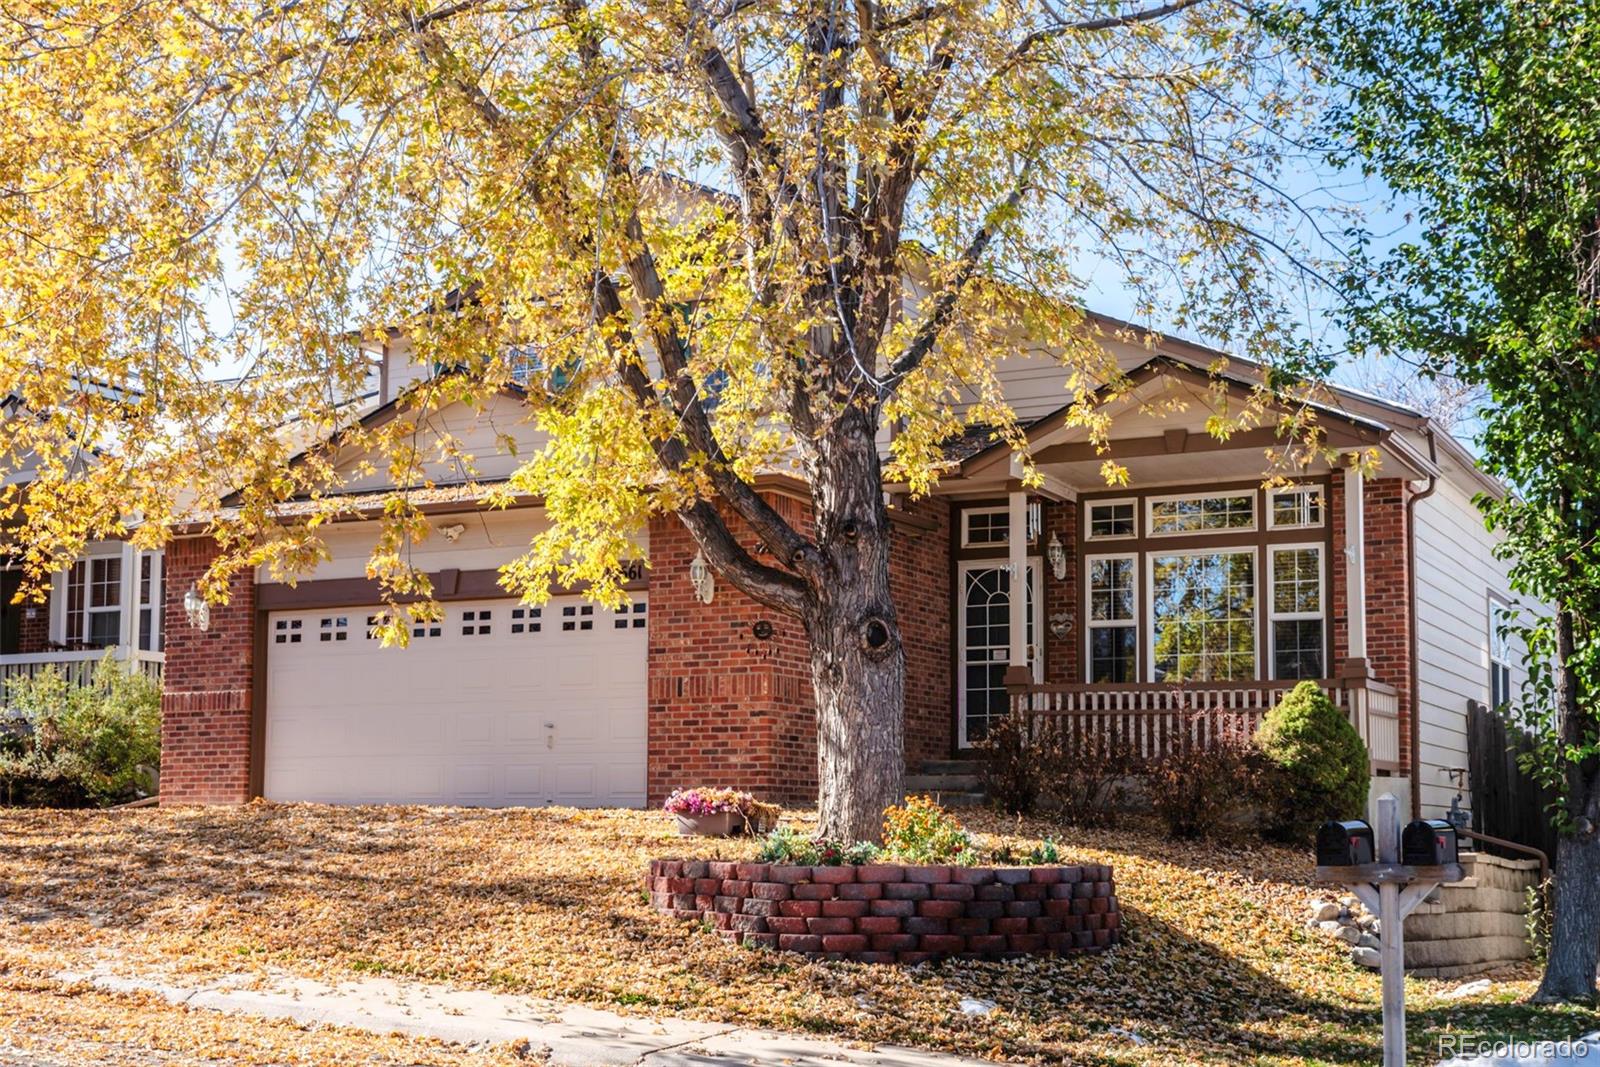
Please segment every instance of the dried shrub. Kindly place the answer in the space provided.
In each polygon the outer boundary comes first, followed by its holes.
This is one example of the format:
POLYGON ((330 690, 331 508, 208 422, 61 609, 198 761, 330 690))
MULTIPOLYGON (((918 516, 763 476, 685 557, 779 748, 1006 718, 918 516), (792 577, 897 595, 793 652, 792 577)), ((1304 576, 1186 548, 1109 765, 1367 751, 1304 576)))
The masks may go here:
POLYGON ((1073 734, 1057 726, 1041 731, 1034 741, 1039 750, 1041 793, 1052 799, 1064 821, 1081 826, 1107 825, 1125 807, 1130 779, 1139 771, 1141 762, 1137 748, 1124 738, 1099 733, 1073 734))
POLYGON ((979 764, 979 779, 990 803, 1009 814, 1031 814, 1036 808, 1040 797, 1043 757, 1040 747, 1030 742, 1026 719, 1018 715, 1010 715, 991 723, 985 740, 975 746, 979 764))
POLYGON ((1145 764, 1143 778, 1150 809, 1173 837, 1187 839, 1213 835, 1253 801, 1256 760, 1247 745, 1232 741, 1215 741, 1209 746, 1183 745, 1145 764))

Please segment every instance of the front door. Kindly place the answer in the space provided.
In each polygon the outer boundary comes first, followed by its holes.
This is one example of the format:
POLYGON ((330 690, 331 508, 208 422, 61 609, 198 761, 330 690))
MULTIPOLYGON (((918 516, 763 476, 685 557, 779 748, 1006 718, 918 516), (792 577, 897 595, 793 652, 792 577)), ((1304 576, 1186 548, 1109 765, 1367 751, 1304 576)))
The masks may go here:
MULTIPOLYGON (((957 669, 959 746, 966 748, 984 739, 990 723, 1006 715, 1008 708, 1004 678, 1010 662, 1010 600, 1012 580, 1008 564, 986 561, 962 563, 960 574, 960 604, 957 669)), ((1036 652, 1040 626, 1039 605, 1035 592, 1039 584, 1039 562, 1030 559, 1027 566, 1026 634, 1030 668, 1036 681, 1041 678, 1041 661, 1036 652)))

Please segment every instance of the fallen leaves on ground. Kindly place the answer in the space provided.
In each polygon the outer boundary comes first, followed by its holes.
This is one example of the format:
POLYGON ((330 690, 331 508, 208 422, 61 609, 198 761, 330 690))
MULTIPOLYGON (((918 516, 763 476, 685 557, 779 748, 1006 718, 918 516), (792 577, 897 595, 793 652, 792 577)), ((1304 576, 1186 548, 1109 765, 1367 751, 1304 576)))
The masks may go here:
MULTIPOLYGON (((1378 1051, 1378 978, 1350 965, 1336 945, 1303 927, 1312 862, 1301 850, 1176 842, 1141 828, 1083 830, 980 813, 966 818, 986 848, 1054 836, 1070 861, 1112 864, 1125 923, 1126 943, 1105 955, 900 967, 826 962, 730 946, 705 930, 652 912, 642 891, 642 873, 652 857, 745 858, 754 843, 679 838, 661 812, 552 809, 343 808, 259 803, 239 808, 150 809, 120 812, 8 812, 0 816, 0 926, 6 938, 0 997, 22 996, 4 983, 10 976, 107 963, 120 972, 196 977, 287 972, 335 980, 376 973, 582 1002, 623 1012, 690 1017, 1013 1059, 1107 1063, 1369 1063, 1378 1051), (999 1009, 977 1017, 958 1010, 963 996, 994 1001, 999 1009)), ((1600 1025, 1595 1014, 1510 1004, 1532 990, 1526 972, 1499 982, 1489 996, 1451 1001, 1437 996, 1457 983, 1413 982, 1413 1046, 1422 1062, 1442 1029, 1566 1036, 1600 1025)))

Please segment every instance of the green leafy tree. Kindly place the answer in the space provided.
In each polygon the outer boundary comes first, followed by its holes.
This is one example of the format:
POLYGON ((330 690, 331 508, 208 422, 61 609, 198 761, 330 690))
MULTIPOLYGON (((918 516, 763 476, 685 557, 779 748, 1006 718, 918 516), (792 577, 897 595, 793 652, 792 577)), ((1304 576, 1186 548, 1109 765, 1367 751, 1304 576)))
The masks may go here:
POLYGON ((1315 681, 1302 681, 1263 718, 1254 741, 1269 767, 1264 789, 1276 830, 1292 840, 1309 840, 1310 833, 1325 820, 1360 817, 1365 808, 1369 787, 1369 756, 1365 745, 1352 723, 1315 681))
POLYGON ((1424 371, 1486 390, 1481 443, 1484 465, 1515 488, 1511 496, 1478 498, 1490 527, 1502 531, 1514 589, 1552 610, 1522 626, 1531 655, 1524 714, 1540 738, 1532 769, 1562 795, 1554 816, 1560 829, 1552 945, 1538 1000, 1593 997, 1600 942, 1600 642, 1600 274, 1600 14, 1593 0, 1318 0, 1307 8, 1277 12, 1271 20, 1300 44, 1343 99, 1326 114, 1334 162, 1357 164, 1415 205, 1415 223, 1406 239, 1380 252, 1362 235, 1349 285, 1347 324, 1358 346, 1420 360, 1424 371))

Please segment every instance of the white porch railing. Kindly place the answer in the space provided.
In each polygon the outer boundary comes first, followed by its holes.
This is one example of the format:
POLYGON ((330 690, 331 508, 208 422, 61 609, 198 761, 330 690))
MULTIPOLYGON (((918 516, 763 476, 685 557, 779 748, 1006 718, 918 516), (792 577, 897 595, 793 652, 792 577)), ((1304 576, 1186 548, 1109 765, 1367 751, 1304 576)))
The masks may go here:
POLYGON ((79 685, 88 684, 98 663, 110 653, 115 661, 126 664, 131 660, 133 668, 155 679, 160 679, 164 662, 164 653, 129 649, 125 646, 116 646, 109 649, 97 649, 0 655, 0 694, 4 694, 3 685, 16 678, 31 677, 51 667, 60 671, 69 681, 79 685))
MULTIPOLYGON (((1124 746, 1146 759, 1191 746, 1207 747, 1222 742, 1248 743, 1268 710, 1275 706, 1298 681, 1262 681, 1170 684, 1070 685, 1035 684, 1012 689, 1011 708, 1030 717, 1030 729, 1059 729, 1069 746, 1090 759, 1114 745, 1124 746)), ((1392 687, 1369 679, 1323 679, 1318 682, 1336 706, 1344 710, 1367 746, 1373 771, 1403 771, 1399 740, 1398 694, 1392 687)))

